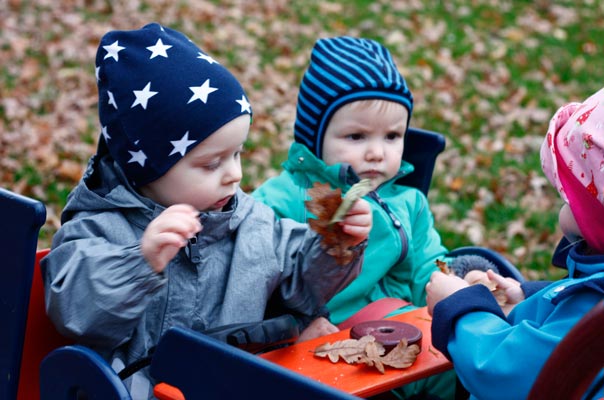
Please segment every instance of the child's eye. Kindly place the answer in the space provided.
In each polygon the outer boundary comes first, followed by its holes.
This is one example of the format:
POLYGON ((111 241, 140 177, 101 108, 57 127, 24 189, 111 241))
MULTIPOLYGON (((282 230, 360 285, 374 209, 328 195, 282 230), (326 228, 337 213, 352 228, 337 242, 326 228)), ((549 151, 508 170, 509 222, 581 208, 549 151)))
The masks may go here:
POLYGON ((216 161, 209 164, 203 165, 202 168, 206 170, 213 171, 219 168, 220 164, 220 161, 216 161))
POLYGON ((353 133, 345 136, 346 139, 349 140, 354 141, 358 141, 363 139, 363 134, 359 133, 353 133))
POLYGON ((387 140, 392 141, 396 140, 400 138, 402 138, 402 134, 401 134, 397 132, 391 132, 387 134, 386 137, 387 140))

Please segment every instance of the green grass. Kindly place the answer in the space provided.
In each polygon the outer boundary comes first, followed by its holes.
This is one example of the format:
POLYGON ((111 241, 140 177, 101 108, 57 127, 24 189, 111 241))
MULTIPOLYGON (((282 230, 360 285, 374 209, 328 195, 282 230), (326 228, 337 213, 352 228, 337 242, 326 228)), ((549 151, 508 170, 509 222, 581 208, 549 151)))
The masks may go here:
MULTIPOLYGON (((434 210, 448 210, 434 222, 448 248, 474 244, 490 247, 501 252, 533 277, 556 277, 560 272, 549 265, 550 254, 561 235, 557 226, 558 194, 546 183, 535 189, 540 178, 539 142, 545 134, 550 116, 565 102, 580 101, 604 85, 604 70, 601 66, 604 47, 604 3, 591 0, 515 1, 463 0, 413 2, 380 0, 274 2, 268 1, 248 2, 213 0, 209 5, 182 0, 175 2, 142 0, 134 11, 129 2, 86 2, 86 8, 62 1, 49 6, 37 1, 9 2, 5 21, 17 21, 0 32, 0 99, 0 158, 19 161, 2 170, 2 186, 18 187, 31 196, 41 198, 55 217, 43 230, 44 241, 50 240, 69 190, 77 182, 55 174, 56 163, 46 162, 38 147, 14 149, 20 142, 10 141, 10 153, 1 141, 4 134, 43 128, 52 131, 74 129, 72 113, 82 113, 80 141, 94 150, 99 131, 96 105, 80 101, 96 97, 92 63, 100 35, 108 29, 132 29, 154 20, 183 31, 242 79, 255 113, 250 138, 243 153, 244 179, 241 186, 250 191, 269 174, 277 173, 288 152, 281 143, 292 138, 292 121, 282 116, 285 107, 295 107, 297 86, 306 67, 313 42, 319 37, 343 35, 362 36, 381 41, 390 51, 416 97, 412 125, 444 133, 447 139, 447 150, 439 157, 429 198, 434 210), (91 78, 81 88, 79 80, 61 79, 65 72, 85 69, 91 78), (19 75, 32 59, 37 63, 38 73, 23 81, 19 75), (478 228, 482 235, 478 244, 474 235, 468 227, 478 228), (262 97, 279 96, 273 103, 262 97), (72 22, 78 17, 83 23, 72 22)), ((48 145, 62 159, 74 160, 85 166, 87 156, 71 142, 48 145)))

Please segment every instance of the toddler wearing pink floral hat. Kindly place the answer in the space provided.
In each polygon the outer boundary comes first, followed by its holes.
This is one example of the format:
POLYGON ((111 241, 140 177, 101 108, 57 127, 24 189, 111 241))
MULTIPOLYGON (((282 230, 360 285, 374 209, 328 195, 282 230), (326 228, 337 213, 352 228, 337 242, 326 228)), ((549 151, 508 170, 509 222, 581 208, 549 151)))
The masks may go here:
MULTIPOLYGON (((489 278, 497 282, 497 288, 505 291, 508 303, 506 311, 514 307, 507 315, 485 285, 470 285, 460 278, 437 272, 433 273, 426 287, 428 309, 432 316, 432 344, 452 361, 458 377, 463 385, 471 393, 471 398, 494 398, 493 388, 498 387, 496 397, 504 399, 527 398, 541 369, 554 349, 580 319, 604 298, 604 88, 580 103, 570 103, 560 108, 551 119, 541 150, 541 162, 544 173, 565 202, 560 211, 559 225, 570 244, 563 252, 569 276, 556 282, 527 281, 519 285, 503 279, 488 271, 489 278)), ((598 395, 588 398, 600 398, 604 395, 601 378, 604 372, 600 372, 590 390, 598 395)), ((598 371, 584 371, 588 379, 593 379, 598 371)))
POLYGON ((541 149, 541 158, 543 171, 549 180, 569 206, 583 238, 591 249, 604 254, 604 89, 601 89, 582 103, 570 103, 560 108, 551 119, 546 138, 541 149))

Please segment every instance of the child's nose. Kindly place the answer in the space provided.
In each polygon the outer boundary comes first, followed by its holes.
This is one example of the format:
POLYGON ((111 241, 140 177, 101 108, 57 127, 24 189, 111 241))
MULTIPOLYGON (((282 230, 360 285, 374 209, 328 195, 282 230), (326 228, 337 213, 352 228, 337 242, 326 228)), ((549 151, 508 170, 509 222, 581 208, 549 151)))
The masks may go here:
POLYGON ((384 156, 385 150, 383 144, 379 143, 372 142, 368 144, 368 145, 366 153, 366 158, 369 160, 382 160, 384 156))
POLYGON ((241 165, 238 159, 231 159, 225 166, 225 172, 223 178, 224 184, 229 184, 241 181, 242 177, 242 170, 241 165))

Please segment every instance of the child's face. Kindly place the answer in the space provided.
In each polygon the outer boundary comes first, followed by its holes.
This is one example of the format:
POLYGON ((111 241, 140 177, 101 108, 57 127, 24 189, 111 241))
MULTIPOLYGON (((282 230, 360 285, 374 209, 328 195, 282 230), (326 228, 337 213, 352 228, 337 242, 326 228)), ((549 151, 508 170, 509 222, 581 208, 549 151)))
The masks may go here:
POLYGON ((229 202, 239 185, 242 175, 240 160, 240 153, 248 134, 250 123, 250 115, 242 115, 223 126, 188 153, 160 178, 142 187, 140 193, 166 207, 176 204, 186 203, 201 211, 219 211, 229 202))
POLYGON ((404 136, 407 127, 408 111, 403 105, 393 102, 382 100, 362 100, 343 105, 333 116, 325 132, 323 146, 323 160, 326 164, 349 163, 361 179, 367 178, 371 180, 374 189, 384 182, 395 176, 400 168, 404 145, 404 136))

